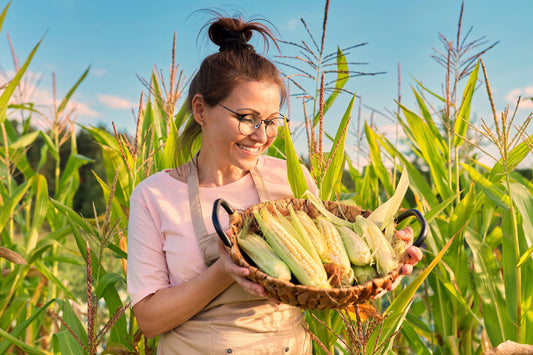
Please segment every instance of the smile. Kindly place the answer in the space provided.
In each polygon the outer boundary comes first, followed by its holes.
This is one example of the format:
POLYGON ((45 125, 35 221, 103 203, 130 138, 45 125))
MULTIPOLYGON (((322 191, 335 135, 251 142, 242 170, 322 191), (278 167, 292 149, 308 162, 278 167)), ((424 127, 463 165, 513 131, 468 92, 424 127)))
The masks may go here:
POLYGON ((261 150, 260 149, 259 147, 255 147, 243 146, 244 145, 237 144, 237 146, 243 150, 253 153, 257 153, 261 150))

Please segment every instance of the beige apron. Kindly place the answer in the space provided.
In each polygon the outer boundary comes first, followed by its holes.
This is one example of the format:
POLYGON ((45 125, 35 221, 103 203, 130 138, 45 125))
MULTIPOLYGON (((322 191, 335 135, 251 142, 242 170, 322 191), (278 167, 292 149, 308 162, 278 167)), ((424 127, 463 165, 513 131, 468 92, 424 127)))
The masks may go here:
MULTIPOLYGON (((162 334, 159 339, 158 355, 179 354, 193 355, 198 354, 204 355, 233 354, 311 354, 311 339, 305 329, 306 325, 303 319, 303 313, 300 309, 283 304, 277 305, 270 301, 245 292, 236 282, 215 298, 200 312, 185 323, 169 332, 162 334)), ((195 233, 204 258, 204 262, 208 267, 218 259, 218 236, 207 232, 203 219, 199 191, 198 173, 194 164, 189 163, 188 185, 190 210, 195 233)), ((262 202, 270 199, 259 169, 255 166, 250 173, 262 202)))

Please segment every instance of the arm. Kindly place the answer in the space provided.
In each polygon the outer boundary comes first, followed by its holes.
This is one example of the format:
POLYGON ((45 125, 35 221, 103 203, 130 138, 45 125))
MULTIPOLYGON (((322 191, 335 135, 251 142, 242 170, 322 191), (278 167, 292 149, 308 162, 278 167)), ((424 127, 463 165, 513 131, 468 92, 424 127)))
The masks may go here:
POLYGON ((133 308, 136 317, 140 328, 146 337, 150 338, 170 330, 182 324, 199 312, 213 299, 233 283, 233 279, 225 273, 221 261, 217 260, 212 266, 196 277, 177 286, 169 288, 162 289, 146 297, 137 303, 133 308))
POLYGON ((147 337, 152 337, 175 328, 189 319, 201 310, 215 297, 230 285, 233 281, 224 268, 222 262, 218 261, 200 274, 174 287, 170 287, 169 272, 164 251, 164 241, 160 232, 159 223, 159 217, 146 207, 142 198, 137 199, 132 196, 128 231, 128 290, 132 299, 134 311, 140 328, 147 337))

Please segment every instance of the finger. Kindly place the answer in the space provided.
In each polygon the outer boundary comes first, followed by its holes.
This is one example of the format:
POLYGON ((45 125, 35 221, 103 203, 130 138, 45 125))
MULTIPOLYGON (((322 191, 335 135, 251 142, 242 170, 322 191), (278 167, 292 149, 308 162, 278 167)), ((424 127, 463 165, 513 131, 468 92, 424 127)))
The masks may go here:
POLYGON ((421 260, 422 260, 423 254, 421 249, 417 247, 413 246, 410 246, 406 251, 409 256, 408 264, 414 265, 415 264, 421 260))
POLYGON ((408 275, 412 273, 413 269, 413 265, 409 264, 403 264, 400 270, 400 275, 408 275))
POLYGON ((411 245, 413 241, 413 231, 411 227, 408 226, 400 230, 396 231, 396 237, 397 237, 402 240, 408 245, 411 245))

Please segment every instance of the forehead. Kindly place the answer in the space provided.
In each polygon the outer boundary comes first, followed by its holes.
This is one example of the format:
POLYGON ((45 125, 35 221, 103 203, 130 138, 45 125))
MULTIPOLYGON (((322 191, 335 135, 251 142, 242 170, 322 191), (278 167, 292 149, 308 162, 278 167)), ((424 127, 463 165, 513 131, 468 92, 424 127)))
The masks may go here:
POLYGON ((273 110, 271 109, 279 110, 280 102, 280 87, 275 83, 267 81, 245 81, 237 84, 226 98, 221 102, 231 104, 236 108, 250 108, 258 110, 262 109, 273 110))

